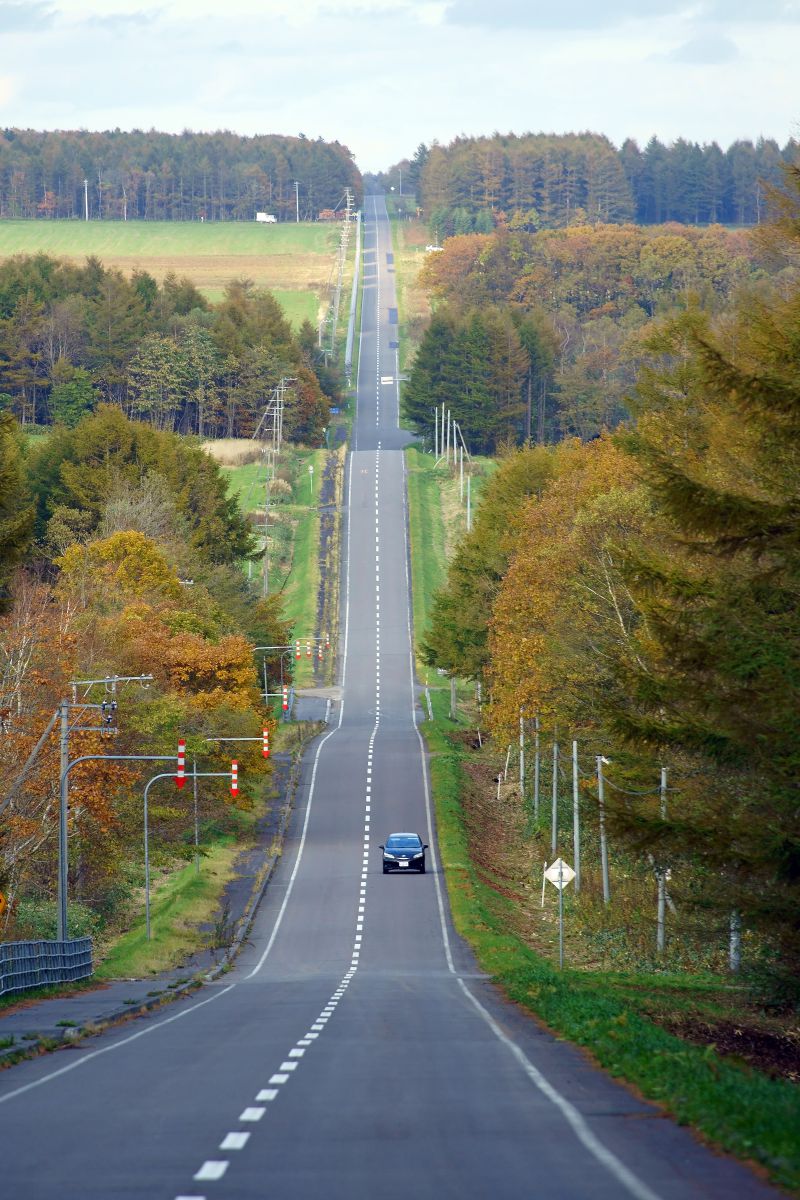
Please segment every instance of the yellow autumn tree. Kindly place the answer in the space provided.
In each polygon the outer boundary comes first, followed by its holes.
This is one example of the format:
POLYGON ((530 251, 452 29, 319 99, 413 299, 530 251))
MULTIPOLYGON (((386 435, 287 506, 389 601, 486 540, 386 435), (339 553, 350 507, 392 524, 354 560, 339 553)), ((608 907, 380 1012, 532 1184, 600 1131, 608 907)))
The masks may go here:
POLYGON ((609 668, 619 657, 638 653, 634 635, 639 629, 641 617, 622 575, 621 548, 632 538, 639 538, 653 520, 651 505, 646 500, 634 461, 607 436, 586 444, 567 442, 554 450, 554 478, 541 496, 529 499, 508 535, 511 550, 509 566, 495 601, 490 628, 491 724, 500 739, 509 740, 516 731, 520 707, 544 720, 584 730, 601 720, 596 699, 610 685, 609 668))

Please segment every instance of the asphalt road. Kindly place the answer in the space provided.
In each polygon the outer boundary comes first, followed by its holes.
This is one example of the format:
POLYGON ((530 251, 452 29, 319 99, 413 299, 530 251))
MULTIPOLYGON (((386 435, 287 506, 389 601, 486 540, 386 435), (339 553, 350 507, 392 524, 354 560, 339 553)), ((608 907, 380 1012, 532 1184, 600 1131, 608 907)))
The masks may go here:
POLYGON ((450 928, 443 879, 439 875, 423 747, 417 729, 411 653, 403 443, 397 420, 396 304, 388 222, 381 197, 366 197, 364 297, 354 449, 349 458, 342 642, 343 704, 332 727, 308 759, 296 820, 249 945, 231 974, 183 1003, 76 1047, 0 1074, 0 1196, 5 1200, 115 1200, 121 1198, 292 1200, 416 1197, 509 1200, 525 1197, 682 1200, 698 1197, 752 1198, 776 1194, 738 1165, 711 1152, 593 1068, 573 1048, 557 1042, 499 997, 450 928), (418 830, 432 846, 425 876, 382 875, 379 844, 391 830, 418 830))

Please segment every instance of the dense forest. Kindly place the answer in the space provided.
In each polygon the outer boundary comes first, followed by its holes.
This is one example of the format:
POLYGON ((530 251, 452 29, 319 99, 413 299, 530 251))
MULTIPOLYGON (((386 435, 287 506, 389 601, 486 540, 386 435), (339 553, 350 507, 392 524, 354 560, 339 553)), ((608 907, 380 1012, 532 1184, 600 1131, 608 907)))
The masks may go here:
POLYGON ((347 186, 360 196, 362 179, 347 148, 338 143, 276 135, 245 137, 230 132, 169 134, 156 131, 38 131, 6 128, 0 132, 0 218, 84 218, 87 199, 90 220, 199 220, 222 221, 253 220, 256 211, 267 211, 282 219, 295 219, 298 199, 301 219, 315 219, 321 209, 340 207, 347 186))
POLYGON ((791 160, 798 146, 792 140, 782 150, 774 140, 736 141, 725 152, 715 143, 701 145, 681 139, 667 146, 654 137, 643 150, 630 138, 617 150, 606 136, 585 133, 561 135, 532 134, 458 138, 448 145, 420 145, 414 157, 390 169, 382 179, 397 188, 402 171, 404 191, 416 195, 433 232, 440 240, 455 233, 489 232, 501 216, 516 227, 530 230, 565 227, 573 224, 630 222, 744 225, 758 224, 766 215, 766 188, 782 184, 782 165, 791 160))
POLYGON ((168 275, 160 286, 147 272, 135 272, 130 279, 90 257, 82 266, 43 255, 14 257, 0 264, 0 407, 12 411, 23 424, 74 424, 103 401, 117 404, 130 416, 164 429, 207 436, 250 436, 264 410, 265 402, 282 375, 294 380, 287 398, 284 431, 288 439, 319 445, 328 422, 330 403, 338 398, 336 378, 318 351, 316 334, 307 321, 295 337, 276 299, 243 280, 231 281, 221 302, 212 306, 188 280, 168 275))
POLYGON ((502 226, 490 234, 468 234, 449 238, 442 253, 430 255, 421 275, 437 305, 419 349, 403 398, 405 414, 431 442, 434 406, 443 402, 459 422, 471 451, 493 452, 502 442, 553 441, 570 435, 588 439, 625 419, 646 351, 646 341, 655 318, 695 305, 710 314, 724 311, 739 288, 765 288, 769 276, 765 253, 745 231, 668 225, 648 227, 607 224, 531 232, 502 226))
MULTIPOLYGON (((772 255, 772 277, 728 294, 724 304, 678 303, 649 323, 639 345, 639 363, 630 402, 635 422, 619 434, 508 450, 487 487, 473 529, 459 544, 424 640, 426 660, 434 667, 485 683, 488 719, 501 745, 516 740, 521 712, 537 718, 546 737, 578 740, 583 753, 610 759, 617 786, 606 801, 612 835, 658 873, 671 872, 670 893, 679 907, 694 914, 698 938, 718 945, 730 927, 747 939, 750 966, 767 976, 772 996, 796 995, 800 945, 800 828, 798 824, 796 719, 800 654, 797 455, 800 442, 800 359, 798 355, 800 167, 786 170, 793 192, 758 252, 772 255), (668 771, 668 791, 658 791, 661 767, 668 771)), ((484 257, 483 275, 495 274, 484 257)))
MULTIPOLYGON (((9 412, 0 414, 0 757, 9 802, 0 825, 0 890, 8 901, 0 926, 0 940, 55 936, 54 878, 58 813, 58 743, 51 738, 28 771, 19 772, 61 698, 71 695, 70 679, 122 674, 153 676, 148 686, 119 688, 114 754, 174 754, 178 736, 187 738, 188 751, 221 772, 229 769, 229 749, 208 743, 210 733, 259 738, 266 722, 252 646, 286 643, 290 631, 282 619, 278 598, 262 599, 241 571, 241 557, 258 557, 254 540, 215 460, 187 440, 126 417, 116 406, 102 405, 71 428, 61 426, 46 437, 27 439, 9 412)), ((107 761, 74 771, 70 795, 70 926, 74 935, 116 930, 138 909, 141 878, 141 777, 133 764, 107 761)), ((237 829, 242 813, 261 792, 271 769, 258 744, 236 746, 243 770, 241 798, 234 802, 223 780, 208 781, 199 794, 201 846, 237 829)), ((155 869, 169 869, 189 857, 194 849, 186 803, 169 797, 151 807, 151 853, 155 869)), ((72 755, 104 753, 109 745, 102 733, 75 731, 70 740, 72 755)), ((80 724, 93 724, 90 709, 80 724)))

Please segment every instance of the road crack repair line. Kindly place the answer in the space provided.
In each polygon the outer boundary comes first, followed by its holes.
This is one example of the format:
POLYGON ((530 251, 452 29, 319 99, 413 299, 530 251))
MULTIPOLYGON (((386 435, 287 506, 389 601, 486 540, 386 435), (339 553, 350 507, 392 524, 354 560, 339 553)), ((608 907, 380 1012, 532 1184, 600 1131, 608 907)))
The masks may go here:
MULTIPOLYGON (((372 783, 374 760, 374 746, 380 723, 380 623, 379 596, 376 596, 375 625, 375 722, 368 741, 365 778, 363 833, 363 849, 354 937, 350 964, 333 993, 307 1031, 288 1052, 280 1066, 257 1091, 253 1103, 243 1109, 236 1122, 237 1127, 227 1131, 217 1147, 222 1152, 235 1154, 246 1149, 251 1138, 251 1130, 240 1126, 253 1126, 261 1121, 271 1104, 276 1101, 301 1064, 307 1050, 313 1046, 323 1032, 359 968, 365 920, 367 884, 369 869, 371 826, 372 783)), ((200 1183, 213 1183, 223 1179, 233 1159, 228 1157, 205 1160, 194 1174, 193 1181, 200 1183)), ((380 550, 379 486, 380 478, 380 441, 375 456, 375 564, 378 581, 380 550)), ((207 1200, 207 1195, 180 1193, 174 1200, 207 1200)))

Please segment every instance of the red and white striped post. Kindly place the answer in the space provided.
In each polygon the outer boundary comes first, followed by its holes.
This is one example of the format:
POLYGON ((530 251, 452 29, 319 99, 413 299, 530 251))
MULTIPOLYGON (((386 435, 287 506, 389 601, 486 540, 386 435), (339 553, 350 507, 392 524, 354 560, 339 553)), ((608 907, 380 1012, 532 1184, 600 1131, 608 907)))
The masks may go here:
POLYGON ((238 764, 236 760, 231 761, 231 778, 230 791, 233 796, 237 796, 239 788, 238 785, 238 764))
POLYGON ((310 640, 306 640, 306 657, 311 659, 311 644, 310 640))
POLYGON ((326 650, 330 650, 330 635, 327 631, 325 637, 325 646, 326 650))
POLYGON ((263 747, 262 752, 265 759, 269 757, 270 750, 269 743, 269 728, 263 728, 263 747))
POLYGON ((183 789, 185 782, 185 739, 180 739, 178 743, 177 766, 176 782, 178 789, 183 789))
POLYGON ((296 638, 295 647, 295 654, 296 660, 300 660, 301 656, 301 647, 300 640, 296 638))
POLYGON ((288 709, 288 686, 284 685, 282 691, 282 708, 285 713, 288 709))
POLYGON ((324 653, 323 645, 321 640, 318 647, 318 661, 323 661, 324 653))

